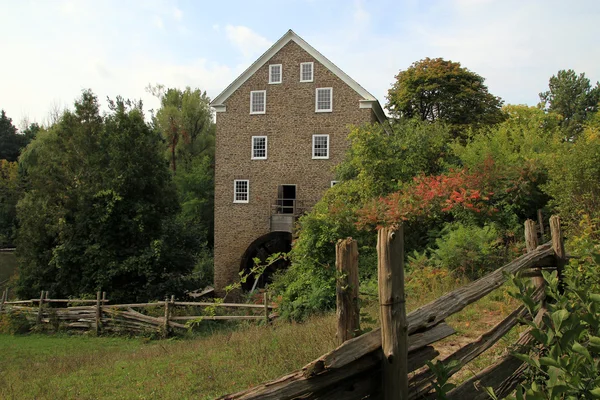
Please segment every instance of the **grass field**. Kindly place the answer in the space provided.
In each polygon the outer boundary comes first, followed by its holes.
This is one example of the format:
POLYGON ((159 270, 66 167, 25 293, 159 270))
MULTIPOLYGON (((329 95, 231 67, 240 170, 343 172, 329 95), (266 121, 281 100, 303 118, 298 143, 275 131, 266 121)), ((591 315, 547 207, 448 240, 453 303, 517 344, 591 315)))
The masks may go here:
MULTIPOLYGON (((214 330, 206 329, 201 337, 174 340, 154 341, 138 338, 76 336, 58 335, 52 336, 35 334, 23 336, 0 335, 0 399, 188 399, 210 399, 273 379, 297 369, 335 347, 335 314, 314 317, 302 324, 278 322, 271 326, 241 325, 236 326, 210 325, 214 330)), ((437 347, 443 356, 449 354, 487 330, 512 310, 515 305, 502 288, 447 320, 459 333, 439 343, 437 347)), ((514 332, 457 376, 458 381, 468 378, 477 370, 487 365, 517 337, 514 332)), ((409 310, 421 305, 462 282, 451 282, 446 285, 431 287, 413 292, 409 291, 409 310)), ((370 302, 363 310, 376 319, 378 305, 370 302)), ((434 285, 436 279, 428 279, 434 285)))

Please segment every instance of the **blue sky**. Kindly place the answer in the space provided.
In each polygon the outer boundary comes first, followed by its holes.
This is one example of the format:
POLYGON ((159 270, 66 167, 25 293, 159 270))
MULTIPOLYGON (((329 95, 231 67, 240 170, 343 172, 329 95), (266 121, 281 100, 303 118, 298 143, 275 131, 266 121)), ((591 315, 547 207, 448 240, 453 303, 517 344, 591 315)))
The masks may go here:
POLYGON ((159 103, 144 90, 147 85, 161 83, 169 87, 199 87, 214 98, 288 29, 292 29, 384 103, 385 96, 398 71, 425 57, 441 57, 455 61, 484 77, 491 93, 502 97, 506 103, 536 105, 539 91, 547 90, 548 79, 560 69, 573 69, 595 82, 600 79, 600 2, 596 0, 403 0, 389 1, 349 0, 210 1, 117 0, 0 0, 0 105, 18 126, 23 119, 45 123, 52 108, 70 107, 83 88, 91 88, 105 105, 106 96, 143 99, 147 109, 156 108, 159 103))

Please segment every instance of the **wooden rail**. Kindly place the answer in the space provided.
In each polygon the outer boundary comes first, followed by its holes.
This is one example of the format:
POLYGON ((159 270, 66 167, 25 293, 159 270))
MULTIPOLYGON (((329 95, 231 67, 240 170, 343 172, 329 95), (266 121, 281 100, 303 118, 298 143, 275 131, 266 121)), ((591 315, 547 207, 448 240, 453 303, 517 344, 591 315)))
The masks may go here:
MULTIPOLYGON (((431 396, 435 375, 428 367, 412 375, 407 375, 438 355, 430 345, 456 332, 444 322, 446 318, 462 310, 504 284, 508 275, 529 274, 539 275, 539 269, 563 268, 565 256, 560 229, 560 220, 554 217, 551 227, 552 241, 540 246, 534 246, 530 236, 528 252, 498 269, 479 279, 451 292, 408 314, 404 326, 402 322, 402 310, 387 314, 389 305, 403 305, 403 295, 401 291, 385 289, 382 294, 382 281, 394 281, 394 275, 402 272, 402 256, 395 254, 397 247, 390 246, 394 240, 389 235, 394 230, 384 229, 379 231, 378 253, 380 258, 380 302, 382 306, 382 321, 391 318, 383 327, 344 342, 339 347, 311 362, 301 369, 283 377, 240 392, 224 396, 219 399, 318 399, 337 398, 350 400, 355 399, 414 399, 431 396), (407 367, 387 370, 391 354, 393 363, 407 365, 407 367), (385 340, 398 341, 385 351, 385 340), (408 394, 402 386, 402 378, 408 381, 408 394), (386 325, 396 327, 386 333, 386 325), (406 347, 406 352, 396 350, 406 347), (406 361, 396 359, 404 356, 406 361)), ((473 384, 480 381, 493 388, 498 393, 509 394, 521 378, 523 363, 508 355, 473 379, 460 386, 448 395, 452 399, 483 399, 486 394, 473 384)), ((448 372, 453 375, 496 343, 529 314, 524 307, 519 307, 495 326, 472 342, 462 347, 439 362, 447 364, 457 360, 459 364, 448 372)), ((544 299, 544 287, 536 279, 537 287, 533 298, 541 303, 544 299)), ((527 330, 517 342, 516 346, 523 346, 532 340, 527 330)), ((528 232, 536 232, 535 226, 528 222, 529 226, 528 232)), ((346 326, 346 321, 340 321, 337 326, 346 326)), ((341 316, 353 314, 337 312, 341 316)), ((543 314, 543 309, 536 320, 543 314)))
POLYGON ((277 316, 270 312, 278 307, 269 303, 268 297, 265 292, 264 304, 252 304, 209 302, 197 302, 175 301, 173 296, 161 302, 157 302, 122 304, 106 304, 110 301, 106 297, 106 293, 98 292, 95 300, 85 299, 48 299, 48 292, 43 291, 38 299, 7 301, 8 290, 5 290, 0 298, 0 313, 5 312, 17 311, 23 314, 31 322, 39 325, 60 324, 67 328, 93 330, 98 334, 104 331, 129 331, 134 333, 151 332, 156 331, 166 336, 173 332, 173 328, 188 330, 189 326, 178 322, 188 321, 193 322, 227 320, 239 321, 244 320, 263 320, 267 323, 277 316), (214 315, 214 311, 219 308, 246 309, 252 312, 258 312, 261 314, 245 315, 214 315), (183 315, 190 312, 198 312, 197 308, 204 309, 206 315, 183 315), (51 306, 62 304, 77 304, 76 306, 57 308, 51 306), (158 316, 162 307, 163 311, 162 316, 158 316), (147 309, 146 314, 139 311, 147 309))

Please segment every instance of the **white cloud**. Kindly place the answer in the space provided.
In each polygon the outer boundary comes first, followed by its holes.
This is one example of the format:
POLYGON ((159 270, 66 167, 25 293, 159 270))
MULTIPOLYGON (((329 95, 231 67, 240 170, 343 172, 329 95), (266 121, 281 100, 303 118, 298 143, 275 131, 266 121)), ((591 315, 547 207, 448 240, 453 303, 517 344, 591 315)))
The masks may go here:
POLYGON ((173 18, 177 21, 181 21, 183 17, 183 11, 176 7, 173 10, 173 18))
POLYGON ((154 16, 153 21, 153 25, 157 28, 161 30, 165 29, 164 28, 164 24, 163 19, 159 16, 154 16))
POLYGON ((245 58, 253 58, 258 56, 272 45, 272 42, 245 26, 239 26, 227 25, 225 29, 227 37, 232 44, 238 49, 245 58))

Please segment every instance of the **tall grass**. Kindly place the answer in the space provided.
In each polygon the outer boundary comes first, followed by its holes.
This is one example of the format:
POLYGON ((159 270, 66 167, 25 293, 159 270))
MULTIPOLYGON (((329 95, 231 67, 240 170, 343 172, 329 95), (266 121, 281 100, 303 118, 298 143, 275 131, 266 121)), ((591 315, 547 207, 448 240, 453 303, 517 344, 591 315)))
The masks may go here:
MULTIPOLYGON (((246 324, 228 325, 208 323, 200 337, 154 341, 140 338, 71 336, 62 335, 50 336, 38 335, 16 336, 0 335, 0 399, 188 399, 211 399, 227 393, 238 391, 292 372, 325 353, 335 348, 335 314, 316 316, 301 324, 279 321, 271 326, 246 324)), ((438 344, 439 350, 445 355, 487 330, 511 310, 504 289, 499 289, 448 320, 461 336, 453 336, 438 344)), ((462 279, 436 270, 413 272, 408 282, 408 309, 412 310, 463 284, 462 279)), ((378 311, 375 284, 364 285, 362 328, 377 327, 378 311)), ((509 342, 490 350, 490 357, 495 357, 509 342)))

